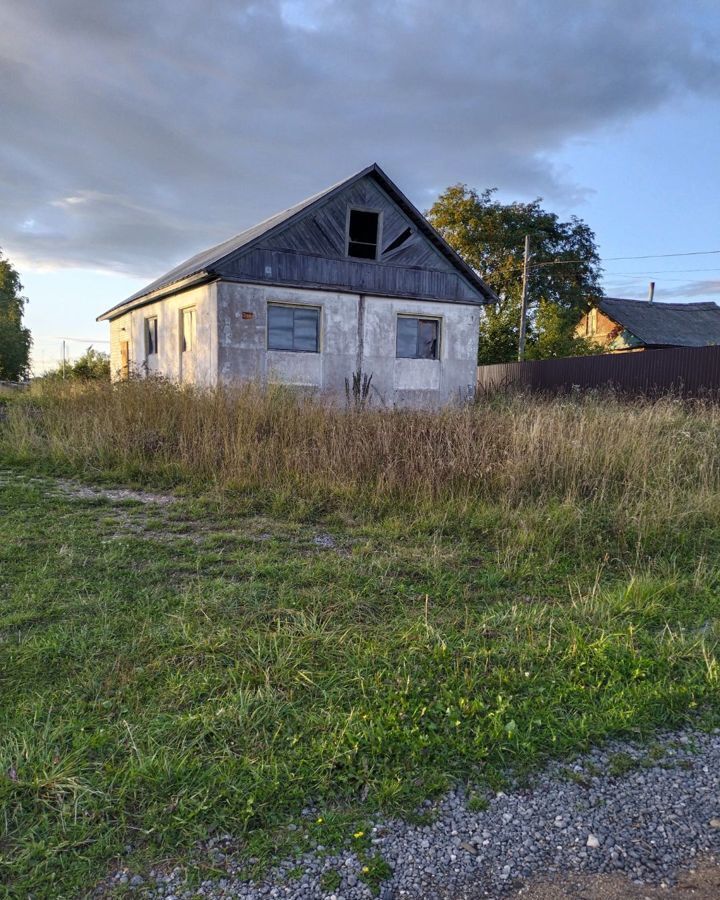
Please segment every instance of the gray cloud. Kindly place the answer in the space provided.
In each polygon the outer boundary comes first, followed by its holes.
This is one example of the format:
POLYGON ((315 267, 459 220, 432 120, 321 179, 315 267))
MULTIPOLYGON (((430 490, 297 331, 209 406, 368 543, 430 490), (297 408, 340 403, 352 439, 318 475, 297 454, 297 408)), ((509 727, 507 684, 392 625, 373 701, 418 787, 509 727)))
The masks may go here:
POLYGON ((689 282, 682 286, 669 288, 665 287, 660 287, 657 291, 658 299, 675 300, 679 299, 710 300, 714 300, 720 303, 720 279, 689 282))
MULTIPOLYGON (((712 279, 689 281, 684 280, 678 275, 670 274, 664 282, 662 275, 656 276, 655 298, 659 301, 700 300, 715 300, 720 304, 720 280, 712 279)), ((611 275, 605 279, 604 289, 607 296, 620 297, 643 300, 647 299, 649 282, 652 277, 627 279, 611 275)))
POLYGON ((442 188, 459 180, 511 191, 571 198, 583 190, 554 169, 549 156, 569 139, 654 109, 687 92, 718 92, 717 21, 704 15, 710 4, 614 0, 535 2, 531 0, 406 0, 392 4, 378 0, 130 0, 118 4, 91 0, 0 0, 0 244, 36 264, 89 266, 151 277, 181 258, 377 160, 422 207, 442 188))

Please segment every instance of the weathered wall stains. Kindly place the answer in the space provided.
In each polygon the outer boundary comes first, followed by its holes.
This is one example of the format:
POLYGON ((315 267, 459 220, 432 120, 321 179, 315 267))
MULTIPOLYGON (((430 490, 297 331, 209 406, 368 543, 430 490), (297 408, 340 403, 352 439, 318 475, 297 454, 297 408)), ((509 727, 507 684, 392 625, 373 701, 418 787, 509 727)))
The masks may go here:
POLYGON ((376 405, 435 406, 467 397, 475 385, 479 313, 477 306, 378 297, 257 285, 218 283, 218 377, 225 382, 252 379, 265 383, 274 381, 313 388, 344 397, 345 382, 360 365, 363 371, 373 375, 372 394, 376 405), (320 353, 304 353, 267 350, 267 302, 308 305, 321 309, 320 353), (396 328, 398 314, 437 318, 440 322, 440 359, 396 359, 396 328))
POLYGON ((158 374, 175 381, 185 380, 200 384, 211 385, 217 382, 217 285, 211 284, 189 290, 157 302, 145 305, 111 321, 110 326, 110 349, 112 378, 117 379, 120 368, 120 342, 126 339, 129 344, 131 372, 158 374), (191 361, 187 360, 185 374, 181 371, 180 332, 181 310, 194 306, 196 310, 196 339, 191 361), (158 322, 158 354, 147 358, 145 344, 145 319, 157 316, 158 322), (191 364, 193 371, 187 372, 191 364))

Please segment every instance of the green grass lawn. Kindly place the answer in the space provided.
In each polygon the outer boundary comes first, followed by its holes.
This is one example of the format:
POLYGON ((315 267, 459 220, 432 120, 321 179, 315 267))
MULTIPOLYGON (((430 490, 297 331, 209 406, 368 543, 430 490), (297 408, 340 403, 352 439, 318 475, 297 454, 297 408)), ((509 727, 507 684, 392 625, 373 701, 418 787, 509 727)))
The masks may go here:
POLYGON ((576 505, 478 505, 455 515, 448 504, 395 516, 345 512, 310 515, 304 506, 262 514, 230 492, 182 497, 165 506, 79 497, 57 490, 53 479, 7 463, 0 478, 0 889, 11 896, 74 897, 93 887, 128 843, 140 859, 187 859, 195 839, 231 831, 261 860, 285 846, 288 825, 310 801, 322 811, 310 834, 328 844, 351 836, 377 808, 408 812, 458 779, 495 786, 508 767, 522 770, 620 734, 642 735, 696 717, 717 721, 720 554, 720 522, 703 515, 679 531, 667 523, 637 539, 627 521, 618 532, 613 514, 576 505))

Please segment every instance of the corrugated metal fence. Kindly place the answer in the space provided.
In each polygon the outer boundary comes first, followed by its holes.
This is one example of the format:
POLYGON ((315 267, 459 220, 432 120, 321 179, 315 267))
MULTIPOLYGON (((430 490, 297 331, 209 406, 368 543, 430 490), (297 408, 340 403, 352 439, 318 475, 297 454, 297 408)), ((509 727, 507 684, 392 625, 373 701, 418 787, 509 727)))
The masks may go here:
POLYGON ((635 394, 658 394, 672 391, 694 396, 720 392, 720 345, 697 348, 683 348, 648 350, 640 352, 624 352, 585 357, 564 358, 490 365, 478 367, 478 393, 519 390, 554 392, 564 392, 575 389, 613 388, 619 391, 635 394))

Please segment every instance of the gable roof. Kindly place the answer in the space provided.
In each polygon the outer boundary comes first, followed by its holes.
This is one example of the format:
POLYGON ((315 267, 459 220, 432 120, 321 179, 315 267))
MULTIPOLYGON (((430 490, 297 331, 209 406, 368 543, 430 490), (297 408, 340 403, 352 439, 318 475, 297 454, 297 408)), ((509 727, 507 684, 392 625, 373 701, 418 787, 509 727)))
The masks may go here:
POLYGON ((599 309, 646 345, 664 345, 697 347, 720 343, 720 307, 714 302, 671 303, 643 301, 604 297, 598 303, 599 309))
POLYGON ((497 298, 494 292, 445 240, 375 162, 374 163, 350 177, 280 212, 225 241, 193 256, 99 316, 98 321, 110 319, 151 299, 158 299, 197 283, 222 276, 218 269, 225 260, 239 251, 250 250, 260 239, 264 239, 280 231, 291 222, 310 212, 359 180, 371 176, 416 226, 485 300, 477 302, 495 302, 497 298))

